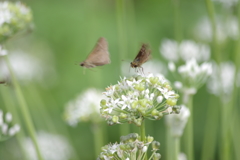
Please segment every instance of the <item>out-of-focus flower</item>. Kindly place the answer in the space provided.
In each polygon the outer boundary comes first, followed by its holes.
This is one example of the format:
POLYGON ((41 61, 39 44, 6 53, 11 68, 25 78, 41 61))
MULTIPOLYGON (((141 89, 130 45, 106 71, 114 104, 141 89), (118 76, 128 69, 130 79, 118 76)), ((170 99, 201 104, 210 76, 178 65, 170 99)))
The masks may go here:
MULTIPOLYGON (((72 155, 72 148, 69 144, 67 140, 62 136, 48 133, 42 131, 37 134, 37 140, 39 145, 40 151, 43 157, 43 159, 50 160, 63 160, 70 159, 72 155)), ((27 155, 31 160, 36 160, 38 159, 37 156, 34 146, 30 138, 26 138, 23 142, 27 155)))
POLYGON ((72 126, 76 126, 78 122, 85 121, 85 122, 88 121, 97 122, 101 121, 101 118, 99 112, 100 107, 99 103, 103 97, 102 92, 98 90, 93 88, 90 88, 86 90, 86 91, 79 95, 75 99, 68 102, 65 108, 64 117, 68 124, 72 126))
POLYGON ((15 135, 16 133, 20 131, 20 126, 18 124, 12 125, 12 114, 8 112, 4 115, 3 111, 1 109, 0 112, 0 141, 6 140, 7 139, 15 135))
POLYGON ((7 1, 3 2, 0 2, 0 43, 6 40, 18 32, 28 28, 31 26, 32 18, 32 14, 30 9, 24 5, 19 2, 14 3, 7 1))
POLYGON ((181 137, 182 135, 186 124, 189 116, 190 116, 190 112, 188 108, 186 106, 182 105, 181 106, 180 105, 181 109, 181 110, 179 114, 174 114, 165 116, 166 123, 167 125, 170 129, 171 135, 175 137, 181 137))
POLYGON ((181 152, 180 154, 179 152, 178 159, 179 160, 187 160, 187 158, 186 154, 185 154, 181 152))
MULTIPOLYGON (((142 65, 143 71, 145 74, 151 74, 149 73, 156 74, 160 74, 167 75, 167 69, 166 67, 161 61, 157 60, 150 60, 146 63, 145 63, 142 65)), ((136 71, 134 69, 130 68, 130 63, 125 61, 123 63, 122 61, 121 67, 122 75, 125 76, 131 76, 136 74, 136 71)))
MULTIPOLYGON (((222 42, 228 38, 237 39, 239 31, 238 30, 238 22, 236 17, 232 16, 225 19, 223 19, 219 17, 216 18, 216 27, 217 37, 220 42, 222 42)), ((205 17, 199 21, 194 29, 194 33, 199 39, 210 42, 211 40, 212 42, 212 29, 210 21, 207 17, 205 17)), ((229 0, 225 0, 227 1, 229 0)))
POLYGON ((199 62, 202 62, 208 60, 210 57, 210 49, 208 45, 197 43, 191 40, 184 40, 180 43, 177 42, 173 40, 166 39, 162 41, 160 48, 160 52, 165 59, 169 61, 176 62, 181 61, 179 60, 188 61, 191 59, 195 59, 199 62))
POLYGON ((225 7, 230 7, 237 4, 238 2, 238 0, 212 0, 213 2, 220 3, 225 7))
MULTIPOLYGON (((20 50, 15 50, 17 51, 11 51, 8 56, 14 72, 19 80, 23 83, 25 82, 32 81, 36 81, 42 84, 46 83, 46 77, 51 77, 51 78, 47 80, 48 84, 50 84, 52 79, 53 80, 54 80, 56 75, 55 70, 51 65, 47 64, 46 64, 38 58, 30 54, 28 54, 20 50)), ((4 77, 5 81, 7 79, 11 79, 10 73, 4 59, 0 59, 0 70, 1 74, 0 76, 4 77)))
POLYGON ((153 137, 148 136, 144 142, 139 140, 141 139, 140 138, 137 133, 131 133, 130 135, 124 136, 121 137, 121 142, 119 143, 109 144, 103 147, 102 146, 102 151, 99 156, 97 160, 106 160, 115 159, 128 160, 137 159, 141 160, 145 159, 146 154, 148 149, 149 149, 150 144, 152 144, 152 155, 150 155, 150 160, 159 160, 161 157, 162 156, 158 153, 155 152, 158 151, 160 146, 160 143, 156 141, 153 141, 153 137))
POLYGON ((141 126, 143 119, 157 120, 161 118, 166 114, 170 114, 176 112, 178 108, 175 107, 176 104, 179 97, 179 95, 174 92, 166 79, 161 75, 155 76, 151 74, 147 76, 143 75, 136 76, 138 77, 123 78, 118 84, 108 87, 104 93, 107 98, 101 100, 101 107, 100 112, 102 116, 106 119, 109 125, 120 123, 133 123, 138 126, 141 126))
POLYGON ((207 85, 209 92, 215 95, 220 96, 222 101, 226 103, 229 99, 231 97, 234 85, 235 77, 235 67, 233 63, 231 62, 224 62, 219 65, 218 65, 215 63, 213 63, 213 72, 207 84, 207 85))
POLYGON ((175 83, 174 81, 174 86, 180 91, 183 93, 183 100, 185 104, 187 102, 190 95, 194 95, 201 86, 206 83, 207 80, 210 75, 211 75, 212 71, 212 67, 211 63, 205 62, 200 65, 197 63, 195 59, 190 59, 192 60, 187 61, 185 65, 180 66, 177 68, 173 62, 168 62, 172 64, 168 66, 174 66, 175 70, 171 70, 171 68, 169 68, 172 73, 177 81, 175 83))

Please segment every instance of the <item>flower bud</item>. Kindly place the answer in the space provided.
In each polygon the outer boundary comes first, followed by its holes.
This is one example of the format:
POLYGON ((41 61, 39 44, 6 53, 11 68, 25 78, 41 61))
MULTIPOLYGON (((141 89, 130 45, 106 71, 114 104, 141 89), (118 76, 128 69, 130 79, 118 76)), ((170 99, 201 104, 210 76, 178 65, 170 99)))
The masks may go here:
POLYGON ((147 136, 147 142, 150 143, 155 139, 151 136, 147 136))
POLYGON ((153 140, 152 145, 153 150, 158 150, 160 147, 160 142, 154 141, 153 140))
POLYGON ((168 98, 170 99, 167 99, 166 103, 171 106, 175 106, 177 102, 177 100, 175 99, 168 98))
POLYGON ((153 158, 153 160, 159 160, 161 158, 161 154, 159 153, 154 153, 153 158))
POLYGON ((115 115, 112 117, 112 121, 115 123, 118 123, 119 119, 119 117, 115 115))
POLYGON ((155 108, 151 113, 151 115, 156 116, 159 114, 159 110, 158 112, 155 108))

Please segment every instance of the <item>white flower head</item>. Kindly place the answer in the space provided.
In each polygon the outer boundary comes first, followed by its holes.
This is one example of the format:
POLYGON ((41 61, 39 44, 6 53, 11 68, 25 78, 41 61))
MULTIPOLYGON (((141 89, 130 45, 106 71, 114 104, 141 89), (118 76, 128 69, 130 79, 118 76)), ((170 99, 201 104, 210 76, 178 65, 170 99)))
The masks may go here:
MULTIPOLYGON (((72 148, 69 144, 69 143, 63 136, 54 134, 48 133, 42 131, 37 134, 37 140, 39 145, 40 151, 43 157, 43 159, 50 160, 62 160, 71 159, 72 153, 72 148)), ((24 139, 23 143, 25 147, 28 158, 32 160, 36 160, 38 159, 37 156, 34 146, 30 138, 25 138, 27 139, 24 139)))
MULTIPOLYGON (((141 141, 139 140, 140 138, 137 133, 132 133, 130 134, 125 136, 121 136, 121 142, 119 143, 109 144, 102 147, 102 151, 98 157, 97 160, 106 160, 115 159, 130 160, 131 157, 140 157, 147 152, 150 147, 149 146, 151 143, 152 145, 152 154, 156 154, 156 151, 158 151, 160 146, 160 143, 156 141, 153 141, 153 137, 149 136, 146 137, 146 141, 141 141)), ((150 155, 150 157, 153 157, 153 155, 150 155)), ((148 160, 153 160, 153 158, 152 158, 148 160)))
POLYGON ((219 65, 218 65, 215 63, 213 63, 213 71, 207 85, 209 92, 215 95, 220 96, 224 96, 220 98, 225 102, 227 102, 229 99, 232 93, 234 85, 235 75, 235 66, 232 62, 228 61, 230 62, 224 62, 219 65))
POLYGON ((186 106, 182 105, 181 104, 181 109, 179 114, 173 114, 165 116, 166 123, 169 128, 170 128, 171 134, 173 136, 179 137, 182 136, 183 132, 184 129, 187 122, 189 115, 190 117, 190 112, 188 108, 186 106))
POLYGON ((65 114, 65 119, 69 125, 74 126, 76 126, 78 122, 83 121, 99 121, 100 119, 99 111, 100 107, 99 101, 100 103, 100 101, 103 97, 102 93, 98 90, 93 88, 89 88, 84 92, 82 94, 78 95, 76 99, 74 99, 67 103, 65 107, 65 111, 64 116, 65 114))
POLYGON ((8 139, 13 136, 20 131, 20 126, 17 124, 13 125, 12 122, 12 114, 8 112, 4 115, 3 111, 1 109, 0 112, 0 141, 2 141, 8 139))
POLYGON ((107 98, 102 99, 101 104, 100 112, 102 116, 107 120, 108 124, 112 125, 118 123, 133 123, 138 126, 141 125, 142 119, 145 118, 152 119, 150 120, 157 119, 155 120, 162 118, 163 115, 172 113, 171 108, 176 105, 179 95, 174 92, 166 79, 161 75, 156 75, 150 74, 146 76, 145 75, 141 75, 134 77, 126 78, 122 78, 118 84, 108 87, 106 92, 104 92, 107 98))
POLYGON ((190 88, 195 88, 197 89, 203 85, 211 74, 212 72, 212 67, 211 63, 208 63, 206 62, 200 65, 199 65, 195 59, 192 59, 188 61, 187 60, 186 64, 179 67, 178 68, 178 73, 181 79, 181 81, 184 87, 183 88, 183 89, 190 88))
POLYGON ((179 53, 179 47, 177 42, 173 40, 168 39, 164 39, 161 44, 160 47, 160 52, 165 59, 169 61, 176 62, 179 60, 179 56, 178 51, 179 53))

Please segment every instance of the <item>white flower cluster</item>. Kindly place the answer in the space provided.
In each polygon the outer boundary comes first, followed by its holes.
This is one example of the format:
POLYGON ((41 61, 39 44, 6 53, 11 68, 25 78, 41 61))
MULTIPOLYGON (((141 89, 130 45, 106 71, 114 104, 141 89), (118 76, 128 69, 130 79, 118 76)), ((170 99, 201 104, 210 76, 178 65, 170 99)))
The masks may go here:
MULTIPOLYGON (((32 81, 38 82, 44 86, 49 85, 51 85, 51 82, 54 81, 56 75, 54 67, 50 64, 46 64, 43 59, 39 58, 39 56, 35 56, 30 53, 25 52, 21 50, 5 51, 7 50, 0 50, 0 55, 6 55, 8 51, 9 52, 8 56, 9 60, 12 65, 12 68, 16 76, 21 82, 23 84, 32 81), (48 77, 50 76, 52 77, 48 80, 48 84, 46 84, 46 77, 50 78, 48 77)), ((0 81, 4 80, 6 81, 11 80, 11 76, 7 65, 4 59, 2 59, 4 58, 0 59, 0 81)))
POLYGON ((212 1, 220 3, 226 7, 231 7, 235 5, 237 5, 237 4, 239 0, 212 0, 212 1))
POLYGON ((174 63, 172 62, 169 63, 169 66, 170 72, 171 70, 175 77, 178 77, 178 81, 174 83, 176 88, 177 88, 183 91, 184 92, 190 92, 194 94, 196 91, 198 89, 206 82, 208 78, 212 73, 212 64, 207 62, 205 62, 200 65, 199 66, 195 59, 190 59, 192 60, 187 61, 185 65, 179 66, 176 70, 176 67, 174 63))
POLYGON ((165 59, 169 61, 176 62, 181 61, 179 60, 188 61, 191 59, 195 59, 199 62, 202 62, 208 60, 210 57, 210 49, 208 45, 197 43, 191 40, 184 40, 180 43, 177 42, 173 40, 168 39, 164 39, 166 40, 163 40, 160 46, 160 52, 165 59))
POLYGON ((174 114, 165 116, 167 126, 170 128, 171 135, 175 137, 181 137, 189 116, 190 116, 190 112, 188 108, 186 106, 182 105, 181 106, 181 112, 178 114, 172 115, 174 114))
POLYGON ((119 144, 117 143, 107 145, 103 147, 102 146, 102 151, 99 156, 97 160, 111 160, 115 159, 124 160, 131 160, 135 159, 144 160, 147 153, 148 148, 149 150, 149 145, 152 144, 152 149, 151 151, 153 152, 149 159, 150 160, 159 160, 161 157, 162 156, 158 153, 155 152, 158 151, 160 146, 160 143, 156 141, 153 141, 153 137, 148 136, 146 139, 146 142, 143 142, 138 139, 140 138, 137 133, 131 133, 130 135, 124 136, 121 137, 121 141, 119 144))
POLYGON ((207 84, 208 89, 210 93, 215 94, 213 95, 221 96, 221 100, 224 102, 227 102, 231 96, 233 91, 235 79, 235 65, 231 62, 224 62, 219 65, 218 65, 215 63, 213 63, 213 72, 207 84))
MULTIPOLYGON (((37 134, 37 140, 39 144, 40 151, 43 157, 43 159, 48 160, 66 160, 71 158, 72 154, 72 148, 69 144, 67 140, 62 136, 48 133, 42 131, 37 134)), ((30 138, 26 138, 23 142, 28 158, 32 160, 36 160, 38 159, 37 156, 36 151, 32 142, 30 138)))
POLYGON ((3 2, 0 2, 0 42, 4 41, 11 36, 19 31, 20 31, 29 27, 32 20, 32 17, 31 10, 24 5, 19 2, 14 3, 7 1, 3 2))
POLYGON ((99 115, 99 110, 100 108, 99 103, 103 97, 102 92, 93 88, 89 88, 83 93, 78 96, 77 97, 77 98, 68 102, 65 108, 64 117, 68 124, 72 126, 76 126, 78 122, 83 121, 91 121, 96 122, 101 120, 100 113, 99 115))
POLYGON ((20 131, 20 126, 17 124, 13 125, 11 124, 12 122, 12 114, 10 113, 9 112, 4 115, 3 111, 1 109, 0 111, 0 141, 6 140, 7 139, 13 136, 18 132, 20 131))
POLYGON ((100 112, 103 117, 107 120, 109 125, 120 123, 133 123, 138 126, 141 126, 142 120, 146 118, 152 120, 156 120, 162 118, 166 114, 174 113, 175 112, 179 112, 179 108, 175 108, 179 95, 174 92, 166 79, 161 75, 155 76, 152 74, 146 75, 138 75, 137 77, 123 78, 118 84, 108 87, 104 93, 107 98, 101 101, 101 107, 100 112))
MULTIPOLYGON (((235 16, 229 17, 229 16, 225 19, 218 17, 216 19, 216 28, 217 36, 218 40, 222 42, 226 40, 228 38, 234 39, 238 39, 238 32, 239 34, 238 26, 238 22, 237 17, 233 17, 235 16)), ((212 41, 212 29, 210 21, 207 17, 204 17, 197 23, 195 28, 194 29, 194 35, 200 39, 208 42, 212 41)), ((229 0, 225 0, 227 1, 229 0)))

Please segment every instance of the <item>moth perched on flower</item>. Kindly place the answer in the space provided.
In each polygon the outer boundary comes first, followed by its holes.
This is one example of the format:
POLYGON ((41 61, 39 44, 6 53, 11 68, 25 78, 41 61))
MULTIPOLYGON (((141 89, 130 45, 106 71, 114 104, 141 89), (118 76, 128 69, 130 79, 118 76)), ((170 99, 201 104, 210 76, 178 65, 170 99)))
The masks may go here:
POLYGON ((130 63, 131 67, 133 68, 142 68, 142 70, 143 72, 143 68, 141 66, 141 65, 150 59, 151 50, 148 49, 148 45, 146 44, 142 44, 141 48, 134 60, 134 61, 130 63))
POLYGON ((104 93, 107 98, 101 100, 101 106, 100 113, 107 121, 111 125, 119 123, 133 123, 138 126, 141 126, 143 120, 146 119, 155 120, 162 119, 163 115, 172 113, 179 112, 179 108, 175 107, 176 104, 179 97, 179 95, 174 92, 168 82, 162 75, 155 76, 151 74, 147 76, 141 75, 134 77, 128 78, 128 79, 124 77, 118 84, 108 87, 104 93))

